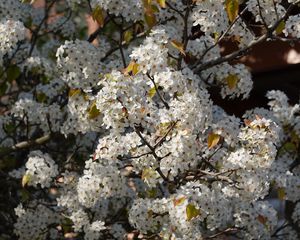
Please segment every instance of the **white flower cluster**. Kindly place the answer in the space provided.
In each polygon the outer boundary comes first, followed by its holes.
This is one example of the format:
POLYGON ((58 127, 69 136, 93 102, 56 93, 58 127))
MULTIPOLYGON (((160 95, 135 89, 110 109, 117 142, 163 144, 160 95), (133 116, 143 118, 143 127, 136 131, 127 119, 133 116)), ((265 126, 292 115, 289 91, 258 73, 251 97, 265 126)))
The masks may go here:
MULTIPOLYGON (((46 239, 50 231, 52 230, 56 231, 55 226, 59 224, 60 219, 60 215, 45 206, 40 204, 36 206, 32 206, 33 209, 24 209, 21 204, 15 208, 15 214, 17 215, 18 219, 14 226, 15 228, 15 233, 18 237, 18 239, 23 240, 27 240, 36 238, 41 239, 46 239)), ((50 239, 55 239, 54 237, 50 239)))
POLYGON ((168 49, 164 47, 168 42, 168 38, 169 38, 164 29, 158 28, 151 32, 150 36, 146 38, 142 46, 134 49, 130 55, 131 59, 135 60, 139 65, 139 69, 144 73, 150 71, 153 73, 158 72, 162 70, 167 67, 167 63, 168 49))
POLYGON ((300 136, 300 124, 299 122, 300 118, 298 114, 300 112, 300 108, 299 104, 295 104, 294 106, 290 106, 288 102, 288 98, 287 97, 283 92, 279 91, 272 90, 267 93, 267 97, 271 100, 269 103, 269 105, 274 116, 278 122, 278 123, 282 125, 282 127, 288 126, 292 128, 295 133, 299 136, 300 136))
POLYGON ((42 96, 46 96, 47 99, 44 100, 53 100, 53 98, 60 94, 64 89, 64 82, 60 79, 52 79, 54 80, 50 80, 50 82, 46 84, 38 84, 36 87, 36 93, 38 97, 40 93, 42 96))
POLYGON ((22 4, 19 0, 11 0, 7 1, 5 0, 1 0, 0 3, 0 19, 7 19, 24 20, 28 17, 30 16, 30 12, 31 8, 26 4, 22 4))
POLYGON ((137 0, 92 0, 91 4, 95 9, 98 5, 99 6, 103 9, 108 11, 108 12, 117 16, 122 16, 128 21, 139 20, 143 19, 144 10, 143 9, 143 1, 137 0))
MULTIPOLYGON (((234 22, 230 21, 228 1, 206 0, 196 1, 126 0, 93 0, 89 2, 80 0, 59 1, 40 9, 15 0, 7 1, 0 0, 0 60, 1 78, 0 91, 6 94, 1 100, 0 133, 0 147, 1 169, 10 169, 7 179, 19 184, 15 196, 23 202, 15 208, 16 219, 11 239, 55 239, 72 238, 88 240, 138 238, 146 239, 155 238, 182 240, 232 238, 251 240, 298 239, 297 233, 289 226, 299 224, 300 168, 298 164, 300 140, 300 104, 290 105, 287 96, 279 91, 269 91, 269 109, 258 108, 247 111, 242 119, 227 114, 221 107, 214 105, 209 94, 210 86, 218 86, 223 98, 248 98, 253 84, 250 72, 246 66, 232 58, 261 35, 253 26, 251 14, 255 21, 270 27, 285 14, 288 2, 284 1, 251 0, 239 5, 241 13, 247 7, 252 22, 246 23, 244 15, 237 15, 234 22), (280 229, 280 219, 275 208, 267 199, 276 192, 280 201, 290 200, 295 206, 292 216, 286 220, 291 224, 280 229), (97 41, 89 42, 95 35, 81 37, 85 29, 83 17, 86 10, 105 19, 106 24, 97 30, 97 41), (237 51, 227 55, 222 43, 231 40, 239 45, 237 51), (12 157, 18 159, 16 166, 5 165, 12 157), (31 31, 27 37, 24 25, 31 31), (71 6, 72 15, 65 14, 71 6), (51 17, 55 10, 59 16, 51 17)), ((298 37, 299 15, 287 17, 284 33, 288 37, 298 37)))
MULTIPOLYGON (((101 58, 105 54, 88 42, 86 41, 82 41, 78 40, 72 41, 66 41, 65 44, 59 47, 56 54, 58 67, 62 72, 62 79, 67 82, 68 86, 72 88, 76 88, 89 89, 97 84, 99 80, 99 75, 101 67, 99 63, 101 58), (86 63, 90 63, 87 66, 86 63)), ((106 45, 104 48, 108 46, 106 45)))
POLYGON ((277 213, 270 203, 266 202, 257 202, 254 206, 248 205, 243 205, 239 207, 239 212, 234 215, 235 219, 236 226, 245 229, 244 234, 240 234, 246 239, 271 239, 270 233, 272 233, 277 225, 277 213))
POLYGON ((231 66, 230 66, 226 64, 226 66, 221 67, 216 75, 218 80, 224 82, 222 83, 226 86, 221 90, 221 95, 223 98, 227 96, 233 97, 237 97, 242 96, 243 99, 249 97, 250 92, 252 89, 253 84, 251 75, 249 71, 246 67, 246 66, 242 64, 238 64, 231 66))
POLYGON ((230 32, 238 42, 240 47, 248 46, 255 38, 254 33, 250 32, 252 31, 248 29, 246 23, 240 18, 238 18, 236 22, 234 24, 230 32))
POLYGON ((74 22, 70 21, 67 17, 60 17, 56 19, 48 26, 48 30, 50 31, 57 32, 62 35, 62 36, 67 38, 69 37, 73 37, 75 33, 76 30, 74 22))
POLYGON ((287 36, 289 35, 295 38, 300 38, 300 25, 299 27, 300 14, 295 15, 291 16, 290 16, 285 23, 285 27, 283 31, 285 34, 285 36, 287 36))
POLYGON ((37 187, 38 185, 42 187, 40 188, 45 188, 50 187, 50 185, 54 177, 58 176, 58 167, 53 159, 47 154, 44 154, 40 151, 39 150, 35 151, 29 152, 28 159, 25 165, 25 169, 23 168, 22 168, 16 172, 15 171, 10 174, 13 176, 19 178, 21 174, 24 174, 27 180, 26 179, 26 184, 30 186, 37 187))
POLYGON ((285 8, 280 4, 281 0, 277 1, 261 0, 249 0, 248 2, 247 0, 247 5, 248 9, 255 17, 256 22, 260 22, 264 24, 269 27, 276 23, 277 20, 283 16, 284 16, 285 12, 285 8))
POLYGON ((18 42, 24 39, 25 37, 25 28, 22 22, 13 20, 2 20, 0 23, 0 40, 1 38, 0 47, 0 63, 2 64, 3 57, 7 54, 11 54, 14 50, 16 50, 18 42))
POLYGON ((168 216, 165 214, 168 210, 167 205, 168 201, 165 199, 159 199, 155 200, 147 199, 143 199, 139 198, 141 199, 136 199, 131 207, 129 214, 129 220, 132 225, 143 233, 151 232, 155 232, 168 222, 168 216))
POLYGON ((37 56, 33 56, 28 58, 27 58, 23 64, 21 66, 21 70, 26 71, 30 71, 35 74, 44 74, 49 78, 56 74, 53 72, 54 68, 53 63, 46 58, 37 56))
POLYGON ((94 206, 102 198, 108 198, 117 195, 120 197, 126 195, 127 191, 125 179, 120 176, 117 166, 112 163, 105 160, 98 160, 100 163, 91 161, 86 161, 86 165, 83 176, 79 178, 77 188, 79 202, 83 205, 90 208, 94 206))
POLYGON ((69 99, 66 110, 67 114, 67 118, 61 127, 61 133, 66 134, 64 135, 71 134, 75 134, 79 132, 83 133, 87 133, 91 130, 99 130, 101 125, 102 116, 96 106, 94 98, 89 99, 89 95, 86 94, 81 91, 82 90, 76 89, 74 95, 69 97, 69 99))
MULTIPOLYGON (((48 106, 42 103, 37 102, 29 98, 22 98, 16 102, 14 107, 11 112, 16 117, 23 119, 28 124, 35 125, 44 131, 45 133, 53 131, 58 133, 60 129, 60 122, 62 117, 62 113, 60 108, 58 104, 54 103, 54 104, 48 106)), ((29 133, 32 133, 37 127, 33 127, 29 133)))
POLYGON ((197 4, 195 9, 193 12, 192 18, 194 22, 193 25, 195 26, 200 25, 202 31, 206 33, 207 35, 212 34, 221 34, 226 31, 229 25, 229 21, 225 9, 224 0, 218 1, 213 0, 210 0, 206 1, 197 1, 197 4))

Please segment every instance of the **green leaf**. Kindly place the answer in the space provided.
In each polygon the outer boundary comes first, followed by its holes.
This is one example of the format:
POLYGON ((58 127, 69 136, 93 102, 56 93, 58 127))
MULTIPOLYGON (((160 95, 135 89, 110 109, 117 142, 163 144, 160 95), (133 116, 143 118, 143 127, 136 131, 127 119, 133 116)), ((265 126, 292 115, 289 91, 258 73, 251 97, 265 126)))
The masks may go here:
POLYGON ((8 87, 8 86, 7 82, 4 82, 0 84, 0 96, 4 95, 5 94, 8 87))
MULTIPOLYGON (((7 154, 5 155, 7 156, 2 157, 0 161, 0 169, 5 171, 13 169, 16 167, 16 158, 13 157, 7 154)), ((0 154, 9 151, 10 148, 8 147, 0 147, 0 154)))
POLYGON ((12 123, 8 123, 3 126, 3 127, 6 133, 10 134, 13 133, 16 128, 16 125, 12 123))
POLYGON ((285 200, 286 195, 285 190, 282 186, 280 189, 279 187, 277 191, 278 197, 278 199, 282 201, 285 200))
POLYGON ((154 87, 153 87, 149 90, 148 94, 148 97, 153 98, 155 96, 156 92, 156 88, 154 87))
POLYGON ((46 101, 47 99, 47 97, 45 93, 39 92, 41 93, 37 93, 36 96, 38 102, 42 103, 46 101))
POLYGON ((150 198, 156 198, 157 196, 157 189, 156 188, 152 188, 150 189, 146 192, 149 199, 150 198))
POLYGON ((291 142, 288 142, 283 145, 283 146, 285 150, 289 152, 293 152, 297 151, 297 148, 295 144, 291 142))
POLYGON ((21 72, 18 66, 14 65, 13 65, 8 68, 6 74, 7 72, 7 78, 9 82, 13 82, 12 81, 17 79, 20 76, 21 72))
POLYGON ((62 221, 62 224, 61 224, 63 232, 66 233, 72 232, 73 228, 72 230, 73 223, 72 220, 68 218, 64 218, 62 221))
POLYGON ((23 188, 22 190, 21 188, 21 202, 25 202, 30 199, 30 192, 23 188))
POLYGON ((225 4, 225 8, 230 22, 233 22, 238 15, 239 9, 239 0, 226 0, 225 4))
POLYGON ((186 210, 187 220, 189 221, 201 215, 200 209, 196 208, 193 204, 188 204, 186 208, 186 210))
POLYGON ((284 29, 285 29, 285 25, 286 25, 284 20, 280 21, 280 22, 276 29, 275 30, 275 31, 277 35, 281 34, 284 29))
POLYGON ((89 109, 88 111, 88 115, 89 119, 94 119, 100 115, 100 111, 97 109, 96 102, 93 102, 93 103, 89 109))

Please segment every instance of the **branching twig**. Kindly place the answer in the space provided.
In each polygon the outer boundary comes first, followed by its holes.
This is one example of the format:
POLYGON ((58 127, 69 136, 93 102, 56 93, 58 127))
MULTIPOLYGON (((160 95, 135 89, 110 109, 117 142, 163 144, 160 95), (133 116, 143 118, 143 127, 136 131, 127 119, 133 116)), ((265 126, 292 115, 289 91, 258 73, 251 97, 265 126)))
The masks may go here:
POLYGON ((53 5, 55 4, 56 0, 53 0, 45 10, 45 15, 44 17, 37 27, 33 32, 31 40, 31 44, 30 49, 28 55, 29 58, 31 56, 37 41, 39 36, 38 34, 42 26, 46 21, 48 18, 48 14, 53 5))
POLYGON ((277 21, 276 22, 273 26, 269 28, 267 32, 256 40, 251 42, 249 45, 243 48, 225 56, 211 61, 206 62, 199 66, 195 65, 191 68, 193 68, 195 73, 199 73, 202 71, 207 69, 225 62, 231 61, 235 59, 240 56, 244 56, 245 53, 258 44, 263 42, 267 40, 268 39, 273 37, 273 33, 275 30, 279 25, 281 21, 286 19, 296 3, 290 5, 286 12, 284 16, 277 21))
POLYGON ((228 228, 220 232, 210 236, 205 239, 213 239, 220 236, 221 235, 231 232, 235 232, 239 230, 236 228, 228 228))

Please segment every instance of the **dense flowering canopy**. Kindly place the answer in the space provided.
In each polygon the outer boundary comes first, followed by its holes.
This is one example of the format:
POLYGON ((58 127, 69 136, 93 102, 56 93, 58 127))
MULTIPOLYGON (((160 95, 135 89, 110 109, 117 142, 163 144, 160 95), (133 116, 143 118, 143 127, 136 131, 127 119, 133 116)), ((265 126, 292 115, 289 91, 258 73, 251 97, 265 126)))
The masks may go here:
POLYGON ((246 66, 235 61, 258 43, 275 39, 296 42, 300 35, 300 14, 292 14, 299 1, 294 0, 181 0, 46 0, 43 7, 36 7, 34 1, 0 0, 0 91, 1 95, 0 144, 1 172, 10 187, 8 191, 13 192, 13 200, 8 208, 7 234, 1 235, 1 239, 125 239, 129 238, 186 240, 219 239, 227 235, 229 239, 300 239, 296 229, 300 227, 300 167, 299 163, 300 141, 300 106, 290 104, 284 92, 274 90, 267 93, 269 109, 257 108, 247 111, 242 119, 229 115, 211 100, 209 92, 212 87, 218 88, 222 98, 248 98, 252 88, 251 74, 246 66), (268 199, 275 194, 282 203, 291 202, 293 207, 292 215, 282 217, 268 199), (90 14, 100 27, 93 33, 86 35, 85 14, 90 14), (237 46, 234 51, 226 55, 222 48, 223 41, 230 41, 237 46))

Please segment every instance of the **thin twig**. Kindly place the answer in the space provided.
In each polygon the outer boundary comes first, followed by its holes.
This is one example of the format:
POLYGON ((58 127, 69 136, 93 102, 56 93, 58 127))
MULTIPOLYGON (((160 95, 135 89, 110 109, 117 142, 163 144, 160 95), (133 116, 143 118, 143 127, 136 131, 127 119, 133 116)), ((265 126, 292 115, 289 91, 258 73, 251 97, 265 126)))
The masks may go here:
POLYGON ((47 142, 51 139, 51 134, 47 134, 47 135, 41 137, 33 140, 29 140, 21 142, 18 143, 10 147, 2 149, 0 153, 0 157, 6 156, 6 155, 11 153, 14 152, 21 150, 30 148, 34 146, 45 144, 47 142))
POLYGON ((156 83, 155 82, 153 76, 152 78, 148 72, 147 75, 149 79, 150 79, 154 86, 156 92, 162 102, 167 109, 171 109, 170 108, 168 104, 163 97, 160 92, 156 83))

